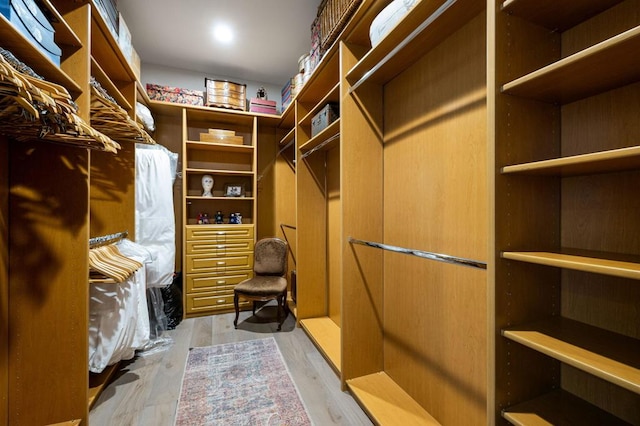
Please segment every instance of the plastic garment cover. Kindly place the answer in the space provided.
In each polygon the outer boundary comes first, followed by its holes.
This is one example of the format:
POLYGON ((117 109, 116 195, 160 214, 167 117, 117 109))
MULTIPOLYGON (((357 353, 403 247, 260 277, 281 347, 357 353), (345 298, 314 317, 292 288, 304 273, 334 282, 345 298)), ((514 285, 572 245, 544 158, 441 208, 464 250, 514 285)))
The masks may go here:
POLYGON ((148 345, 149 339, 149 319, 147 311, 146 282, 146 272, 144 264, 150 262, 151 258, 145 251, 135 247, 135 243, 123 241, 117 245, 121 253, 130 258, 140 261, 144 265, 123 283, 91 285, 90 290, 89 327, 89 371, 96 373, 100 373, 108 366, 134 357, 135 351, 148 345))
POLYGON ((173 196, 173 185, 170 156, 163 149, 147 149, 136 147, 136 200, 135 227, 136 242, 144 247, 151 253, 153 258, 151 263, 147 265, 147 287, 163 287, 172 283, 175 266, 175 226, 173 196))

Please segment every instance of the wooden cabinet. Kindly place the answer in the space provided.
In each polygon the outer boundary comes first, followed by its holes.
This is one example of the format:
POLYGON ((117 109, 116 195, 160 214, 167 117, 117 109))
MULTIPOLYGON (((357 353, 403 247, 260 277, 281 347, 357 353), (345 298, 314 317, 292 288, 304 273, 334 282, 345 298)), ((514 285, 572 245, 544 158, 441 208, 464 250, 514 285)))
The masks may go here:
MULTIPOLYGON (((88 422, 89 403, 95 394, 89 383, 88 360, 88 311, 89 307, 88 262, 89 238, 125 231, 134 239, 135 157, 133 141, 120 143, 122 148, 117 155, 88 149, 81 145, 60 145, 34 140, 19 143, 0 135, 0 154, 2 167, 0 173, 0 292, 3 325, 0 331, 0 402, 0 424, 49 424, 78 419, 88 422)), ((47 80, 66 88, 78 107, 77 116, 89 125, 91 118, 91 76, 95 76, 132 118, 138 93, 136 79, 113 37, 104 30, 105 24, 91 3, 60 0, 39 2, 55 20, 55 40, 63 52, 59 68, 43 55, 1 15, 0 20, 2 47, 9 50, 47 80)))
MULTIPOLYGON (((186 229, 185 292, 185 299, 186 317, 214 313, 218 311, 228 311, 233 309, 233 289, 235 285, 243 280, 253 277, 253 259, 254 229, 253 225, 187 225, 186 229)), ((242 307, 248 306, 248 302, 241 302, 242 307)))
POLYGON ((496 395, 495 414, 514 424, 533 424, 541 419, 554 424, 569 418, 574 424, 640 424, 640 385, 640 332, 637 309, 640 298, 640 245, 638 240, 640 205, 636 196, 640 174, 638 155, 640 64, 636 58, 640 40, 640 11, 638 1, 617 1, 571 2, 560 7, 556 2, 519 0, 493 1, 491 14, 495 22, 495 176, 495 320, 496 344, 495 369, 496 395))

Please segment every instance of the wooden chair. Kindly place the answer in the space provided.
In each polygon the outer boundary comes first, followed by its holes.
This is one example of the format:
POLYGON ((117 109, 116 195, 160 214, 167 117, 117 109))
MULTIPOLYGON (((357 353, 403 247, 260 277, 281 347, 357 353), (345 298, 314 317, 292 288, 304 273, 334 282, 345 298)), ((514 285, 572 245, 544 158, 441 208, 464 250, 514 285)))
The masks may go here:
POLYGON ((256 307, 256 302, 261 301, 277 300, 277 311, 278 331, 280 331, 288 312, 286 304, 287 292, 287 282, 286 278, 288 253, 286 242, 278 238, 271 237, 259 240, 256 244, 254 250, 254 277, 243 281, 236 285, 234 289, 234 305, 236 314, 234 324, 236 329, 239 316, 239 297, 253 301, 253 315, 255 315, 256 307), (285 315, 281 318, 281 307, 285 315))

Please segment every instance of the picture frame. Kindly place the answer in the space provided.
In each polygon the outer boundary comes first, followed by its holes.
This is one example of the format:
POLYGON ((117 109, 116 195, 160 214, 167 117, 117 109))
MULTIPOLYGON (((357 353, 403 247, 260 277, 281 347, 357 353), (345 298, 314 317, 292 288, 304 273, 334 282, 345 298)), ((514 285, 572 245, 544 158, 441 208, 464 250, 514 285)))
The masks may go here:
POLYGON ((245 185, 242 183, 229 183, 225 184, 224 196, 227 197, 244 197, 245 195, 245 185))

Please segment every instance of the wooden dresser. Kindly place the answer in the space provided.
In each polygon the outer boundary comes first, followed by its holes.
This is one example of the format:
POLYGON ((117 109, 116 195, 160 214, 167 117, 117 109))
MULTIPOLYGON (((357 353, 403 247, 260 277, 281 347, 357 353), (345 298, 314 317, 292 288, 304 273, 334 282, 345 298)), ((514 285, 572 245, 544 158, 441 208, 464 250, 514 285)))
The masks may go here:
MULTIPOLYGON (((233 309, 233 289, 236 284, 253 276, 254 225, 186 225, 186 261, 185 268, 186 274, 185 299, 186 309, 185 316, 190 317, 210 314, 233 309)), ((241 302, 245 307, 248 302, 241 302)))

